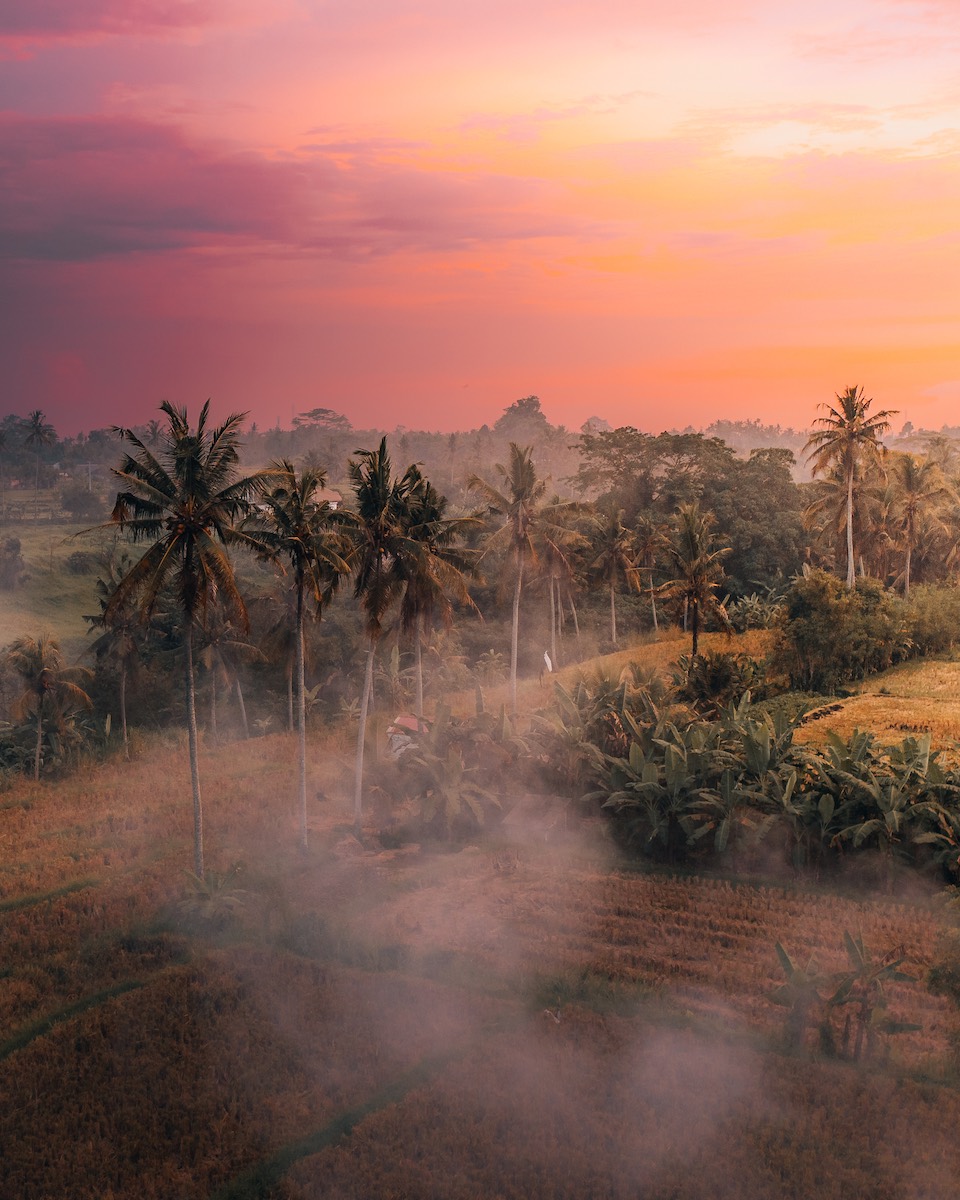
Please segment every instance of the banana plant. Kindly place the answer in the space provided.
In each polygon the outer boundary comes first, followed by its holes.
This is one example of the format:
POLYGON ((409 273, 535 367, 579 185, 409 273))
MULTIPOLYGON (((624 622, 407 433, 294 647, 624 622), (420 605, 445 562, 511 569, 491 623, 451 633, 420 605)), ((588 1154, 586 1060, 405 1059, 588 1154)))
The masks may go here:
POLYGON ((840 976, 836 989, 827 1002, 830 1011, 849 1007, 853 1010, 845 1022, 841 1042, 841 1053, 848 1054, 855 1061, 872 1056, 878 1037, 919 1030, 920 1026, 895 1020, 885 1015, 888 1002, 885 987, 892 982, 915 982, 914 977, 899 969, 905 958, 904 947, 896 947, 875 960, 865 946, 861 935, 854 937, 844 929, 843 940, 850 968, 840 976), (851 1022, 854 1044, 850 1050, 851 1022))
POLYGON ((830 1040, 829 1019, 825 999, 819 990, 830 982, 812 956, 804 969, 796 965, 778 940, 774 947, 786 980, 768 996, 772 1002, 788 1009, 785 1025, 785 1034, 787 1045, 791 1050, 802 1048, 811 1021, 816 1021, 821 1043, 830 1040))

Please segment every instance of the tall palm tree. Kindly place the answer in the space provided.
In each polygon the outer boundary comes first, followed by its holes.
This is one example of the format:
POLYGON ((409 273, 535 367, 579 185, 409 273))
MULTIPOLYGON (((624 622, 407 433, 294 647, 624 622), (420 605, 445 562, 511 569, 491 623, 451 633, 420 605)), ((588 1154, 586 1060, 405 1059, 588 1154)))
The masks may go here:
POLYGON ((582 508, 577 502, 544 503, 547 486, 546 480, 539 478, 532 457, 532 447, 521 447, 511 441, 509 465, 495 464, 502 481, 503 490, 473 474, 468 481, 468 488, 477 492, 492 514, 500 518, 501 524, 486 540, 484 554, 498 550, 507 551, 513 559, 514 578, 511 633, 510 698, 512 714, 517 712, 517 670, 520 602, 526 565, 538 563, 537 534, 551 533, 562 534, 562 518, 582 508))
POLYGON ((470 516, 456 518, 446 517, 447 498, 439 494, 430 482, 414 467, 416 476, 407 501, 402 540, 398 545, 397 568, 404 581, 400 610, 401 628, 413 635, 415 662, 415 714, 420 720, 424 716, 422 649, 424 627, 438 620, 447 628, 452 624, 453 602, 476 608, 469 593, 466 576, 475 570, 476 554, 462 545, 462 538, 469 529, 479 523, 478 518, 470 516))
POLYGON ((836 405, 825 403, 819 406, 827 412, 814 423, 821 427, 811 434, 805 447, 815 475, 834 466, 841 471, 846 487, 846 510, 847 588, 853 588, 855 581, 855 563, 853 518, 854 502, 854 484, 859 463, 879 456, 881 452, 880 437, 890 429, 890 419, 896 410, 869 411, 873 401, 865 397, 863 389, 853 386, 836 395, 836 405))
POLYGON ((326 487, 325 472, 307 467, 298 474, 289 459, 274 464, 275 485, 264 495, 258 530, 253 535, 266 552, 290 569, 295 607, 295 690, 298 742, 298 804, 301 848, 307 850, 305 653, 304 632, 307 596, 312 601, 317 619, 342 577, 349 572, 349 547, 346 543, 343 530, 328 502, 318 497, 326 487))
POLYGON ((132 447, 115 473, 123 487, 117 495, 111 519, 137 543, 146 542, 149 547, 118 584, 105 616, 132 603, 146 620, 153 611, 163 590, 171 587, 177 601, 185 648, 184 687, 193 801, 195 875, 204 878, 202 805, 199 773, 194 658, 195 632, 214 605, 241 630, 248 627, 246 610, 227 551, 229 544, 250 544, 235 525, 249 510, 251 497, 263 490, 269 478, 264 472, 239 476, 239 431, 246 414, 234 413, 218 428, 208 429, 209 401, 202 406, 196 428, 191 429, 186 410, 164 401, 160 407, 166 422, 156 454, 130 429, 117 428, 118 436, 132 447))
POLYGON ((354 822, 359 833, 362 817, 362 787, 366 725, 372 688, 375 652, 383 631, 383 622, 392 604, 402 596, 405 582, 398 563, 404 550, 405 531, 408 525, 411 494, 417 483, 419 472, 412 466, 399 478, 394 478, 385 436, 376 450, 356 450, 357 458, 349 460, 348 471, 354 489, 356 506, 349 529, 354 543, 352 557, 355 574, 355 595, 363 611, 368 647, 360 714, 355 767, 354 822))
POLYGON ((891 461, 889 474, 893 488, 892 513, 894 527, 898 533, 900 545, 904 552, 904 564, 902 574, 904 596, 909 596, 911 577, 912 556, 921 526, 935 517, 935 513, 946 501, 955 497, 936 461, 904 453, 895 455, 891 461))
POLYGON ((635 569, 633 533, 623 525, 624 510, 611 507, 594 518, 591 540, 593 553, 588 568, 593 577, 602 581, 609 587, 610 607, 611 641, 615 649, 618 644, 616 610, 616 588, 621 578, 626 577, 635 569))
POLYGON ((18 720, 33 716, 36 722, 36 736, 34 760, 34 779, 39 781, 45 728, 51 720, 61 719, 69 712, 92 707, 90 698, 80 684, 90 676, 83 667, 65 667, 59 643, 49 635, 44 634, 36 638, 25 636, 14 641, 8 650, 6 657, 7 665, 23 680, 24 688, 12 707, 12 713, 18 720))
POLYGON ((716 543, 712 528, 713 519, 711 514, 702 512, 697 501, 678 508, 675 530, 665 543, 666 554, 675 573, 674 578, 661 586, 661 593, 674 600, 683 602, 689 617, 692 636, 691 663, 697 656, 702 618, 711 613, 719 617, 722 623, 728 624, 725 610, 718 600, 716 593, 723 576, 722 561, 731 551, 729 547, 720 547, 716 543))
POLYGON ((39 476, 40 452, 43 447, 53 444, 57 438, 53 425, 48 423, 42 410, 33 410, 21 425, 24 436, 24 445, 35 450, 36 461, 35 476, 35 520, 39 520, 39 476))

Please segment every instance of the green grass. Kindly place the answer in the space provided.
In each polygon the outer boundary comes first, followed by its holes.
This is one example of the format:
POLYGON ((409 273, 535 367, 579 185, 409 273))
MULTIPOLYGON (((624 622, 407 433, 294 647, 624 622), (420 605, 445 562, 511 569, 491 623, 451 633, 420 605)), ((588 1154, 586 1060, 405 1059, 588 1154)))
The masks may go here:
POLYGON ((48 633, 57 638, 68 657, 79 656, 85 649, 89 640, 83 616, 97 611, 95 587, 96 573, 79 575, 71 574, 65 567, 66 560, 77 551, 86 551, 96 555, 112 541, 112 532, 96 532, 79 536, 90 526, 24 520, 4 523, 0 531, 0 539, 15 537, 20 540, 25 572, 21 586, 12 591, 0 591, 0 646, 7 645, 18 637, 48 633))

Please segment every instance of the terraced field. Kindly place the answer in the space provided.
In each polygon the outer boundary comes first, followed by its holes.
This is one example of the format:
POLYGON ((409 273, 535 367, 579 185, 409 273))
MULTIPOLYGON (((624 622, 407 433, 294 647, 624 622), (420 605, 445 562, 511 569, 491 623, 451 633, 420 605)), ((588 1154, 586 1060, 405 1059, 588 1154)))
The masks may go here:
POLYGON ((789 1197, 912 1199, 950 1196, 960 1163, 956 1132, 960 1116, 951 1049, 954 1014, 923 982, 948 914, 942 896, 913 886, 884 898, 805 890, 788 878, 760 883, 634 873, 617 859, 600 823, 564 823, 550 798, 519 796, 507 821, 482 845, 445 855, 354 840, 349 827, 348 747, 315 745, 312 772, 311 851, 296 853, 292 742, 276 736, 204 751, 210 865, 226 880, 203 895, 188 885, 190 818, 185 757, 175 739, 148 745, 133 764, 110 763, 61 785, 23 785, 3 795, 0 810, 0 1196, 40 1198, 355 1197, 789 1197), (879 953, 902 945, 910 981, 890 986, 888 1012, 920 1030, 886 1039, 869 1064, 822 1056, 812 1041, 787 1051, 783 1012, 768 997, 783 979, 773 946, 779 940, 801 964, 814 954, 825 971, 842 969, 844 928, 879 953))

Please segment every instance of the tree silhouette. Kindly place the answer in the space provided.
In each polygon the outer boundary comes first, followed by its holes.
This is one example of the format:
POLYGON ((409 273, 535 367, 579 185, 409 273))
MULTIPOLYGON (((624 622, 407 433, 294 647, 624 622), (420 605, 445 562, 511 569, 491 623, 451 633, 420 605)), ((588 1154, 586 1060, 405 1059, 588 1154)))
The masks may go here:
POLYGON ((145 620, 152 613, 163 590, 170 587, 176 599, 186 651, 184 681, 193 802, 195 875, 204 878, 202 805, 199 774, 194 659, 195 632, 213 605, 240 629, 247 629, 247 614, 227 551, 229 544, 250 544, 235 525, 249 510, 250 498, 264 489, 270 477, 263 472, 239 476, 238 431, 246 414, 233 413, 217 429, 208 429, 209 401, 203 404, 195 430, 190 428, 186 408, 177 408, 165 401, 160 407, 167 421, 156 455, 131 429, 116 429, 121 439, 133 447, 114 472, 124 486, 116 498, 112 518, 135 542, 149 543, 145 552, 120 581, 105 614, 108 618, 128 604, 135 605, 145 620))
POLYGON ((873 401, 865 397, 863 389, 852 386, 836 396, 836 405, 822 404, 825 414, 814 422, 819 427, 810 437, 805 447, 815 475, 834 466, 841 472, 846 488, 846 515, 847 587, 853 588, 855 580, 854 524, 854 486, 859 462, 880 456, 880 436, 890 429, 890 420, 896 410, 869 411, 873 401))

